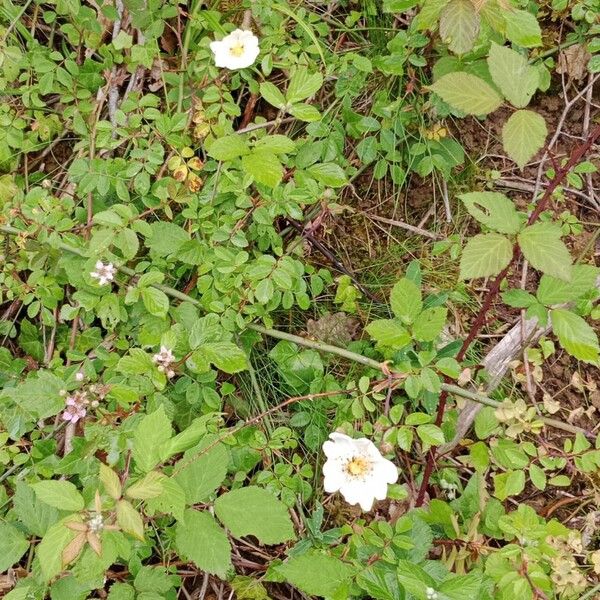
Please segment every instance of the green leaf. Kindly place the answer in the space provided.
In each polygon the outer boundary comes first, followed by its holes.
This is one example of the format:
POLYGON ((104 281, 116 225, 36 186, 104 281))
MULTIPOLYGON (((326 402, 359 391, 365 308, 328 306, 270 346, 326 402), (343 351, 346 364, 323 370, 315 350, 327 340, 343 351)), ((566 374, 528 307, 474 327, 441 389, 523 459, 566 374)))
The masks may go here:
POLYGON ((233 134, 216 139, 211 145, 207 152, 209 156, 220 161, 232 160, 241 156, 248 154, 250 151, 246 141, 241 135, 233 134))
POLYGON ((470 0, 451 0, 442 11, 440 16, 439 27, 440 34, 442 41, 448 45, 449 50, 456 54, 464 54, 470 51, 473 47, 479 33, 480 23, 480 17, 473 4, 470 0))
POLYGON ((572 266, 571 280, 567 282, 548 275, 543 275, 540 281, 536 294, 538 301, 547 306, 569 302, 577 299, 596 287, 596 281, 600 273, 600 269, 592 265, 581 264, 577 264, 572 266))
POLYGON ((143 287, 140 291, 144 305, 150 314, 160 317, 166 317, 169 307, 169 300, 166 294, 160 290, 153 287, 143 287))
POLYGON ((346 184, 347 178, 343 169, 338 165, 334 163, 320 163, 311 166, 307 169, 308 173, 318 181, 324 185, 334 187, 340 187, 346 184))
POLYGON ((411 336, 401 324, 395 320, 383 319, 372 321, 365 329, 373 339, 383 346, 392 347, 401 347, 407 345, 411 340, 411 336))
POLYGON ((502 293, 502 300, 509 306, 517 308, 527 308, 536 302, 536 298, 531 294, 521 289, 512 289, 502 293))
POLYGON ((99 478, 103 485, 105 490, 109 495, 112 498, 116 500, 120 498, 122 493, 122 486, 119 478, 115 471, 106 465, 102 463, 100 463, 99 478))
POLYGON ((547 135, 547 127, 544 118, 539 114, 529 110, 518 110, 510 116, 504 125, 502 131, 503 146, 508 156, 516 162, 521 170, 525 165, 542 147, 547 135))
POLYGON ((283 108, 286 104, 285 98, 281 91, 273 84, 269 82, 262 82, 259 87, 261 96, 270 104, 275 107, 279 109, 283 108))
POLYGON ((332 597, 344 585, 350 581, 355 571, 353 567, 339 559, 314 550, 310 550, 301 555, 289 558, 285 563, 277 567, 277 572, 283 575, 287 581, 309 595, 332 597))
POLYGON ((529 473, 530 479, 533 485, 540 490, 544 491, 546 487, 547 481, 546 475, 543 469, 537 465, 532 463, 529 467, 529 473))
MULTIPOLYGON (((31 376, 24 382, 14 387, 4 389, 0 398, 4 398, 8 397, 24 411, 30 415, 35 419, 43 419, 55 415, 64 408, 64 397, 61 397, 59 392, 64 386, 63 381, 54 375, 46 371, 38 371, 37 376, 31 376)), ((23 320, 20 327, 24 327, 23 320)))
POLYGON ((160 446, 171 438, 171 425, 169 420, 164 411, 163 404, 156 411, 151 414, 144 417, 137 426, 134 432, 133 441, 133 456, 137 468, 144 472, 149 472, 161 461, 160 450, 160 446))
POLYGON ((140 540, 144 541, 144 526, 142 518, 139 512, 126 500, 119 500, 116 504, 117 523, 123 531, 132 535, 140 540))
POLYGON ((492 42, 487 62, 492 79, 507 99, 517 108, 523 108, 528 105, 539 84, 539 70, 529 65, 526 57, 511 49, 492 42))
POLYGON ((416 339, 420 341, 433 341, 441 332, 446 321, 447 311, 447 307, 431 307, 421 312, 415 320, 412 329, 413 334, 416 339))
POLYGON ((393 287, 390 294, 390 303, 392 310, 397 317, 406 323, 412 323, 417 315, 422 311, 422 301, 421 288, 412 281, 406 278, 402 278, 393 287))
POLYGON ((244 171, 252 175, 255 181, 272 188, 276 187, 281 181, 283 177, 283 166, 278 158, 274 153, 263 150, 254 150, 253 152, 242 157, 242 167, 244 171))
POLYGON ((506 25, 506 36, 512 42, 520 46, 528 48, 540 46, 542 45, 541 29, 537 19, 532 13, 524 10, 517 10, 511 9, 503 11, 506 25))
POLYGON ((321 87, 323 83, 323 77, 319 72, 310 74, 305 67, 300 67, 295 70, 291 77, 289 85, 285 95, 287 102, 292 104, 303 100, 315 94, 321 87))
POLYGON ((175 479, 184 491, 188 505, 204 501, 219 487, 226 477, 229 455, 226 447, 220 443, 215 444, 215 437, 208 436, 197 446, 187 451, 179 462, 175 466, 175 479))
POLYGON ((597 364, 600 357, 600 348, 597 335, 595 331, 582 317, 570 311, 562 309, 554 309, 550 311, 550 317, 553 331, 558 338, 561 346, 571 355, 580 360, 593 364, 597 364))
POLYGON ((172 514, 178 521, 184 521, 185 497, 185 492, 177 482, 172 478, 168 478, 162 481, 162 491, 160 495, 146 500, 146 506, 147 510, 172 514))
POLYGON ((52 481, 48 480, 35 483, 31 485, 39 499, 52 507, 73 512, 82 510, 84 507, 84 500, 74 484, 68 481, 52 481))
POLYGON ((45 581, 48 581, 56 576, 63 570, 62 559, 62 553, 66 546, 75 536, 75 532, 66 527, 67 520, 62 520, 49 528, 36 549, 36 553, 45 581))
POLYGON ((429 87, 452 107, 469 115, 485 115, 497 109, 502 103, 502 99, 491 86, 482 79, 474 75, 463 72, 452 72, 441 77, 429 87))
POLYGON ((418 436, 424 444, 423 450, 426 451, 432 446, 439 446, 445 442, 444 435, 441 429, 437 426, 433 424, 424 424, 417 427, 416 432, 418 436))
POLYGON ((15 493, 12 498, 14 511, 19 521, 24 525, 28 532, 42 538, 50 526, 54 524, 58 519, 58 510, 39 500, 35 494, 31 486, 22 481, 17 480, 15 493))
POLYGON ((216 575, 221 578, 225 578, 228 571, 232 568, 231 559, 231 547, 225 531, 218 525, 209 513, 190 509, 185 511, 185 518, 183 522, 178 522, 176 529, 176 545, 179 553, 196 564, 199 569, 208 573, 216 575))
POLYGON ((220 370, 230 374, 240 372, 248 368, 247 357, 243 349, 231 342, 212 342, 207 343, 200 347, 200 351, 208 361, 216 366, 220 370))
POLYGON ((561 230, 558 225, 550 222, 540 222, 527 227, 518 235, 518 242, 524 256, 534 268, 544 273, 566 281, 570 281, 572 270, 572 261, 569 251, 561 239, 561 230))
POLYGON ((482 577, 481 573, 477 572, 472 572, 466 575, 451 576, 451 578, 444 581, 439 587, 440 595, 449 600, 463 600, 473 598, 473 599, 482 597, 481 593, 482 577))
POLYGON ((0 572, 5 572, 21 559, 22 555, 29 549, 29 541, 17 529, 8 523, 0 522, 0 572))
POLYGON ((523 470, 514 471, 510 470, 504 473, 493 475, 494 483, 494 494, 499 500, 503 501, 507 499, 508 497, 517 495, 521 493, 525 486, 525 474, 523 470))
POLYGON ((154 471, 150 471, 140 480, 136 482, 128 488, 125 493, 129 498, 146 500, 152 498, 160 496, 163 491, 163 483, 167 478, 164 474, 154 471))
POLYGON ((269 491, 255 486, 250 486, 231 491, 221 496, 215 501, 215 512, 220 521, 237 537, 252 535, 265 544, 274 544, 295 539, 294 531, 288 508, 269 491))
POLYGON ((414 597, 425 600, 426 598, 426 588, 434 589, 436 585, 435 581, 423 568, 404 559, 399 559, 397 567, 397 575, 401 585, 406 591, 414 597))
POLYGON ((266 151, 278 154, 285 153, 291 153, 295 151, 296 145, 294 141, 287 136, 278 134, 276 135, 267 135, 256 141, 254 146, 256 150, 266 151))
POLYGON ((298 103, 291 106, 288 112, 298 119, 302 121, 309 122, 319 121, 322 117, 321 113, 313 106, 309 104, 302 103, 298 103))
POLYGON ((495 233, 490 233, 486 234, 479 234, 470 239, 463 250, 460 263, 460 275, 461 279, 469 279, 496 275, 509 264, 512 257, 513 251, 512 245, 508 239, 502 235, 495 233))
POLYGON ((146 245, 154 252, 160 256, 166 256, 175 254, 182 245, 190 239, 188 233, 182 228, 172 223, 160 221, 151 224, 152 235, 146 239, 146 245))
POLYGON ((479 222, 489 228, 500 233, 511 234, 517 233, 521 227, 521 220, 513 202, 502 193, 492 192, 472 192, 459 195, 460 200, 463 202, 469 214, 479 222))

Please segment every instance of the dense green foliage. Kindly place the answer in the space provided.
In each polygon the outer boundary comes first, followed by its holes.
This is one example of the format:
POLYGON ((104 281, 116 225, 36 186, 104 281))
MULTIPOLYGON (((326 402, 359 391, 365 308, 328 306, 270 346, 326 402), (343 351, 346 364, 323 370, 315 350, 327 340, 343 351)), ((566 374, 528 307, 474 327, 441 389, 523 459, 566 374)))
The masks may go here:
POLYGON ((485 393, 487 375, 478 366, 487 342, 476 338, 493 301, 477 316, 481 277, 505 311, 548 327, 545 337, 525 350, 526 367, 536 369, 563 350, 581 369, 599 366, 597 269, 574 242, 583 231, 564 187, 581 191, 598 169, 587 156, 594 139, 577 154, 542 159, 534 196, 518 202, 495 186, 501 172, 480 168, 478 156, 468 156, 458 134, 465 122, 484 127, 493 119, 506 165, 521 171, 546 146, 555 128, 534 98, 559 93, 558 46, 579 51, 585 82, 600 70, 599 1, 407 0, 320 3, 259 0, 244 4, 133 0, 110 2, 0 0, 0 234, 2 238, 0 384, 0 570, 11 574, 6 600, 45 599, 172 600, 205 584, 223 581, 239 599, 290 598, 292 585, 308 598, 404 600, 574 599, 599 587, 600 550, 573 528, 532 508, 523 493, 556 491, 581 478, 590 481, 589 503, 596 503, 600 438, 570 423, 552 431, 552 414, 564 422, 572 407, 560 407, 549 393, 536 405, 519 386, 504 385, 485 393), (425 263, 406 254, 402 267, 364 281, 320 266, 307 249, 322 221, 360 212, 364 178, 397 194, 425 179, 451 195, 457 234, 423 237, 425 263), (363 514, 322 491, 322 444, 333 430, 371 439, 400 470, 385 502, 363 514), (254 65, 240 70, 217 69, 210 46, 243 22, 259 39, 260 53, 254 65), (466 438, 451 454, 437 456, 434 449, 453 440, 465 398, 484 404, 466 438), (555 21, 568 20, 569 34, 557 41, 555 21), (519 283, 524 262, 531 274, 519 283))

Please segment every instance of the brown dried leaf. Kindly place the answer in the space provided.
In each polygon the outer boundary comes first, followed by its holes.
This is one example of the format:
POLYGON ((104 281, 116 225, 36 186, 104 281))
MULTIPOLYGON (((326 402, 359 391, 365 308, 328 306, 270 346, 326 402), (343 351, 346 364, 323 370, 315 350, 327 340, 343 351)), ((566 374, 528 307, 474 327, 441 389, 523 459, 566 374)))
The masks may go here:
POLYGON ((67 565, 76 560, 83 548, 85 544, 86 540, 86 532, 81 532, 67 545, 63 551, 62 556, 62 563, 63 567, 67 565))

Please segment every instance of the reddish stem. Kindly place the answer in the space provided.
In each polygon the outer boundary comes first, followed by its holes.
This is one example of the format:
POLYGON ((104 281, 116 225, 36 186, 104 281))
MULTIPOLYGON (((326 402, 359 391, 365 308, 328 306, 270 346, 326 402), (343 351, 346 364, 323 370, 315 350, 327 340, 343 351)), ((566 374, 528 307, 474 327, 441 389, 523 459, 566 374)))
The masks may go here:
MULTIPOLYGON (((600 126, 597 126, 589 135, 584 143, 580 145, 573 150, 567 163, 556 171, 555 175, 550 181, 543 195, 529 217, 527 225, 534 223, 547 205, 556 189, 562 182, 571 170, 589 150, 594 143, 600 136, 600 126)), ((500 290, 501 284, 508 274, 513 264, 517 262, 521 256, 521 251, 517 243, 515 244, 511 261, 494 280, 489 289, 477 316, 457 356, 459 363, 463 360, 467 351, 485 324, 487 314, 500 290)), ((429 452, 421 484, 416 502, 416 507, 422 506, 432 472, 435 464, 436 454, 435 446, 429 452)), ((442 392, 439 399, 435 424, 439 427, 443 420, 447 402, 448 392, 442 392)))

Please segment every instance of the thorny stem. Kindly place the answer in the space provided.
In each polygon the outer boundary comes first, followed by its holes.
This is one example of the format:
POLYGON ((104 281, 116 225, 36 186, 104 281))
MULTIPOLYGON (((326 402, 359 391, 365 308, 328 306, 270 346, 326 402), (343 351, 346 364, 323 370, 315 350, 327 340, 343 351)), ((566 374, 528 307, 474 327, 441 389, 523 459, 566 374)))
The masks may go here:
MULTIPOLYGON (((268 337, 292 342, 303 347, 309 348, 322 352, 335 355, 378 371, 384 371, 384 365, 376 360, 340 347, 309 339, 272 328, 267 328, 256 323, 249 323, 245 327, 268 337)), ((447 382, 441 383, 442 395, 454 394, 488 406, 495 407, 499 406, 499 402, 488 397, 483 394, 469 391, 447 382)), ((151 284, 151 286, 162 291, 168 296, 190 303, 202 309, 201 303, 197 299, 171 287, 160 284, 151 284)), ((545 424, 574 434, 579 433, 587 435, 586 431, 582 429, 561 421, 545 418, 539 418, 545 424)), ((84 250, 61 242, 54 244, 58 249, 75 254, 83 258, 88 258, 84 250)), ((28 233, 8 225, 1 225, 0 232, 10 235, 28 235, 28 233)), ((137 272, 125 266, 116 266, 117 270, 131 277, 137 277, 137 272)))
MULTIPOLYGON (((546 207, 554 192, 571 170, 589 150, 594 143, 600 136, 600 126, 597 126, 589 135, 585 142, 578 146, 572 151, 569 159, 565 165, 558 169, 528 219, 527 225, 534 223, 546 207)), ((511 261, 494 280, 489 289, 479 312, 456 358, 459 363, 463 360, 469 348, 486 322, 487 314, 500 290, 501 285, 512 267, 522 255, 518 244, 515 244, 511 261)), ((430 450, 416 502, 417 507, 422 506, 433 469, 436 457, 436 447, 430 450)), ((442 423, 446 407, 448 393, 444 388, 439 399, 438 409, 435 423, 438 427, 442 423)))

